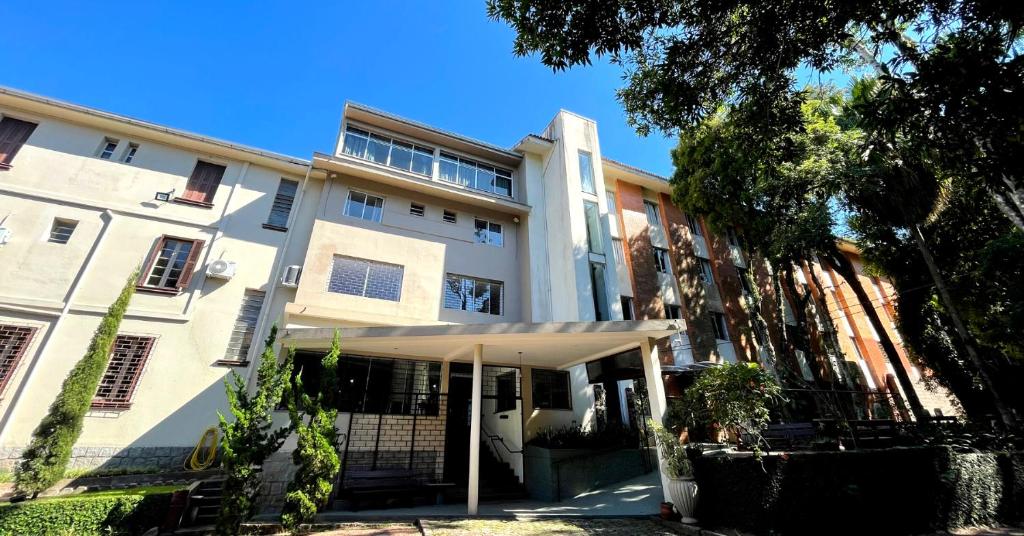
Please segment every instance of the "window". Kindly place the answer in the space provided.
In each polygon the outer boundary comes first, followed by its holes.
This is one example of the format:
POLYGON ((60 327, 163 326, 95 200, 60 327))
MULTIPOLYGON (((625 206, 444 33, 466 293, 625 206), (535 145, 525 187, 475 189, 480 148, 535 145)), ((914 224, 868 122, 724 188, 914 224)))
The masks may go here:
POLYGON ((596 320, 601 321, 610 320, 610 316, 605 283, 605 268, 604 263, 590 262, 590 271, 596 320))
POLYGON ((725 315, 719 312, 710 312, 710 317, 716 339, 729 341, 725 315))
POLYGON ((795 353, 797 360, 803 379, 810 382, 814 382, 814 375, 806 356, 806 353, 802 350, 796 349, 795 353))
POLYGON ((488 280, 453 274, 447 274, 445 282, 444 303, 444 308, 497 315, 502 315, 503 291, 503 283, 499 281, 488 280))
POLYGON ((134 159, 139 148, 139 145, 136 143, 129 143, 128 147, 125 152, 122 158, 122 162, 127 164, 131 163, 134 159))
POLYGON ((144 290, 179 291, 188 287, 204 242, 200 240, 195 240, 166 236, 160 238, 156 246, 150 255, 138 287, 144 290))
POLYGON ((383 205, 383 198, 352 190, 350 190, 346 204, 344 208, 344 215, 378 223, 382 221, 383 205))
POLYGON ((101 145, 99 154, 99 158, 104 159, 110 159, 113 155, 116 150, 118 144, 118 140, 110 138, 105 138, 101 145))
POLYGON ((612 235, 617 235, 619 228, 618 217, 618 211, 615 194, 613 191, 606 191, 606 202, 608 213, 608 219, 612 235))
POLYGON ((21 148, 27 141, 38 124, 7 117, 3 117, 0 121, 0 168, 9 168, 12 161, 21 148))
POLYGON ((699 236, 703 237, 703 231, 699 223, 696 218, 688 214, 685 215, 685 216, 688 227, 691 233, 695 236, 699 236))
POLYGON ((592 194, 596 194, 596 190, 594 176, 591 153, 580 151, 578 154, 581 183, 582 191, 592 194))
POLYGON ((555 409, 572 410, 569 385, 570 380, 568 371, 562 371, 539 369, 531 369, 533 402, 533 407, 541 409, 555 409))
POLYGON ((265 292, 246 288, 242 301, 228 344, 225 354, 224 361, 241 362, 246 362, 255 332, 257 321, 265 299, 265 292))
POLYGON ((226 169, 225 166, 198 161, 188 181, 184 194, 177 200, 204 205, 212 206, 212 201, 226 169))
POLYGON ((612 241, 613 251, 614 257, 617 263, 621 266, 625 266, 625 262, 623 241, 617 238, 613 238, 612 241))
POLYGON ((77 225, 77 221, 55 218, 52 224, 48 241, 52 243, 63 244, 67 244, 71 236, 77 225))
POLYGON ((707 259, 701 258, 698 257, 699 266, 700 270, 700 277, 703 282, 707 285, 714 284, 714 277, 712 267, 710 263, 707 259))
POLYGON ((621 306, 624 320, 635 320, 635 314, 633 298, 628 296, 620 296, 621 306))
POLYGON ((652 226, 660 226, 661 224, 659 209, 658 205, 653 202, 644 199, 643 203, 648 223, 652 226))
POLYGON ((653 249, 656 268, 659 273, 671 274, 670 261, 667 249, 655 247, 653 249))
POLYGON ((433 170, 433 157, 434 149, 371 133, 359 128, 348 126, 345 133, 343 145, 343 153, 400 169, 427 176, 432 176, 433 170))
POLYGON ((681 307, 679 305, 671 304, 664 304, 665 316, 666 319, 682 319, 681 307))
POLYGON ((495 413, 510 411, 517 409, 517 402, 518 396, 517 392, 518 374, 517 370, 510 371, 501 373, 495 376, 495 413))
POLYGON ((741 247, 740 239, 734 228, 728 227, 726 230, 726 238, 729 245, 735 247, 741 247))
MULTIPOLYGON (((337 371, 339 383, 342 387, 337 394, 336 404, 339 411, 356 413, 405 415, 439 415, 441 363, 435 362, 348 355, 343 355, 339 358, 337 371)), ((296 351, 292 373, 292 386, 296 387, 295 378, 301 373, 303 391, 314 396, 318 390, 322 373, 322 361, 326 351, 296 351)))
POLYGON ((439 169, 439 176, 440 180, 457 184, 471 188, 485 191, 508 197, 512 197, 512 176, 510 171, 480 163, 443 152, 440 154, 439 169))
POLYGON ((487 244, 499 247, 503 247, 503 232, 501 224, 490 222, 477 218, 474 223, 475 229, 474 236, 477 243, 487 244))
POLYGON ((453 211, 447 210, 443 210, 442 221, 444 222, 453 224, 457 223, 457 214, 453 211))
POLYGON ((584 211, 589 251, 596 254, 604 254, 599 209, 596 203, 588 201, 584 201, 584 211))
POLYGON ((92 402, 92 408, 103 408, 126 409, 130 406, 131 399, 152 348, 155 341, 155 337, 122 335, 118 335, 113 344, 107 368, 101 379, 95 396, 92 402))
POLYGON ((421 204, 415 203, 410 203, 410 215, 419 217, 423 217, 425 214, 425 206, 421 204))
POLYGON ((1 393, 12 376, 35 334, 36 328, 26 326, 6 325, 0 325, 0 391, 1 393))
POLYGON ((299 182, 282 178, 279 183, 267 222, 264 227, 277 230, 286 230, 290 214, 296 195, 299 182))
POLYGON ((335 256, 328 285, 328 291, 338 293, 399 302, 404 274, 404 266, 342 256, 335 256))
POLYGON ((752 288, 750 282, 748 269, 740 267, 737 267, 738 276, 740 280, 741 286, 744 293, 749 295, 753 294, 752 288))

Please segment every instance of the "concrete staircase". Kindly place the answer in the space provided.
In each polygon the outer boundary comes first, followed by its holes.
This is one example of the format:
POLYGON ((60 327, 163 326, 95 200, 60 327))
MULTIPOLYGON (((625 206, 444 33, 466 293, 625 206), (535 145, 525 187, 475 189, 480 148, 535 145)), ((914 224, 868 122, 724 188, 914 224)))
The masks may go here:
MULTIPOLYGON (((482 443, 480 449, 480 501, 504 501, 525 499, 527 495, 526 489, 515 474, 513 468, 508 464, 495 456, 487 444, 482 443)), ((446 494, 450 502, 466 500, 467 489, 460 485, 446 494)))

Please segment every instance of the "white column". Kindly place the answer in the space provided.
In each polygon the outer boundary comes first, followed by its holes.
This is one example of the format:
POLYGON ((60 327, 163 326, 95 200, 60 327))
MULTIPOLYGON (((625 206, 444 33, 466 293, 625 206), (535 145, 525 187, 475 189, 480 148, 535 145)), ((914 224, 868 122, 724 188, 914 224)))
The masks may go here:
MULTIPOLYGON (((661 426, 663 418, 667 405, 667 401, 662 377, 658 351, 655 340, 648 338, 641 342, 641 350, 647 388, 648 397, 652 420, 661 426)), ((669 479, 661 469, 665 465, 659 448, 657 452, 659 471, 663 489, 664 501, 670 501, 668 489, 669 479)))
POLYGON ((483 348, 482 344, 476 344, 474 350, 471 408, 471 419, 469 452, 468 503, 468 515, 474 515, 478 514, 479 488, 479 469, 481 420, 482 378, 482 368, 483 348))

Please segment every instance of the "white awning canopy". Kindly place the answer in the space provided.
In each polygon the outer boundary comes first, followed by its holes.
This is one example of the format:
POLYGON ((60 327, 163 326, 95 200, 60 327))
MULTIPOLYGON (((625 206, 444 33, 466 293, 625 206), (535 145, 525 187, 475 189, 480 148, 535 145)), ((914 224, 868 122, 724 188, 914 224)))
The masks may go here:
MULTIPOLYGON (((449 361, 472 361, 474 345, 483 345, 484 363, 501 365, 522 365, 561 369, 638 347, 644 339, 662 339, 685 329, 683 320, 631 321, 468 324, 448 325, 337 328, 341 338, 342 349, 346 353, 419 359, 433 359, 449 361)), ((330 345, 335 328, 290 328, 283 331, 282 341, 286 346, 302 349, 326 348, 330 345)))

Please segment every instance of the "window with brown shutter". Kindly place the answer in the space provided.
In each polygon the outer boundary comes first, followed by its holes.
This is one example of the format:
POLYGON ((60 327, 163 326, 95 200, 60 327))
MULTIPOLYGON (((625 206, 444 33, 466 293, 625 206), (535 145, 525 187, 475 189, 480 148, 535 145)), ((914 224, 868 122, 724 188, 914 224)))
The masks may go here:
POLYGON ((27 326, 5 325, 0 325, 0 392, 2 392, 11 378, 34 335, 36 328, 27 326))
POLYGON ((113 344, 107 368, 100 382, 92 404, 92 408, 111 409, 126 409, 130 407, 132 397, 155 340, 155 337, 122 335, 118 335, 113 344))
POLYGON ((212 201, 226 169, 225 166, 198 161, 190 177, 182 196, 175 198, 175 201, 207 207, 212 206, 212 201))
POLYGON ((8 169, 13 159, 24 144, 25 144, 37 125, 37 124, 8 117, 3 117, 0 121, 0 169, 8 169))
POLYGON ((139 290, 168 293, 175 294, 187 288, 195 269, 204 241, 164 235, 160 239, 146 261, 145 267, 136 285, 139 290))

